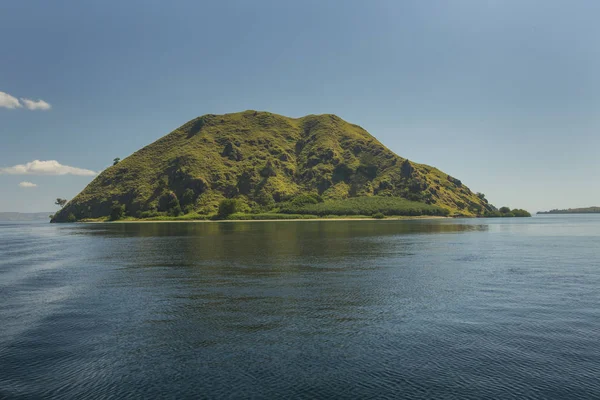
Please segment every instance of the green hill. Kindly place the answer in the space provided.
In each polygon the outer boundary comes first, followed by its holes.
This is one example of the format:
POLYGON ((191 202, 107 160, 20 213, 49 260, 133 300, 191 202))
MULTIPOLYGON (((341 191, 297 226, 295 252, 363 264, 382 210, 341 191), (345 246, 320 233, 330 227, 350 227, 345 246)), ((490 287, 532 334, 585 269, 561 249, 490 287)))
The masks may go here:
POLYGON ((340 213, 351 208, 354 214, 361 212, 361 204, 365 203, 365 212, 372 212, 380 203, 388 215, 455 214, 478 216, 494 209, 481 194, 474 193, 459 180, 431 166, 412 162, 393 153, 360 126, 349 123, 334 115, 311 115, 300 118, 290 118, 266 112, 246 111, 222 115, 205 115, 188 122, 172 132, 105 170, 54 216, 57 222, 109 216, 115 204, 124 205, 125 215, 140 218, 162 215, 177 215, 181 212, 208 215, 216 213, 219 203, 226 198, 238 199, 239 208, 246 213, 282 212, 306 214, 305 209, 315 208, 322 215, 326 215, 329 204, 340 213))

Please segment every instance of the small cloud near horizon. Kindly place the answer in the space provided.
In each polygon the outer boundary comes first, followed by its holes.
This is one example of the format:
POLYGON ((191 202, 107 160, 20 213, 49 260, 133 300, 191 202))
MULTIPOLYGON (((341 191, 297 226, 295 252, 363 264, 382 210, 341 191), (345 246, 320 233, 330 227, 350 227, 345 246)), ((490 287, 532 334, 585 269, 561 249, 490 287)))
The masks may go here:
POLYGON ((25 107, 29 110, 49 110, 53 107, 49 103, 41 99, 35 100, 24 98, 19 99, 5 92, 0 91, 0 108, 14 109, 19 108, 25 107))
POLYGON ((10 167, 0 168, 0 175, 4 174, 9 175, 65 175, 88 176, 95 176, 97 173, 91 170, 63 165, 55 160, 39 161, 41 160, 35 160, 25 164, 20 164, 10 167))
POLYGON ((25 181, 19 183, 19 187, 24 188, 33 188, 37 187, 37 184, 31 182, 25 181))

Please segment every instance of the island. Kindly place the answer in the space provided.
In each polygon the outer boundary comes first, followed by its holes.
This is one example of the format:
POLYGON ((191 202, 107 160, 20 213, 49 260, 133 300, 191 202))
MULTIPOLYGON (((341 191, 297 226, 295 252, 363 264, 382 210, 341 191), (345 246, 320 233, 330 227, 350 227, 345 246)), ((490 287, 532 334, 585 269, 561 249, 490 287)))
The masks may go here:
POLYGON ((291 118, 271 113, 250 110, 243 112, 220 115, 209 114, 191 120, 160 139, 123 159, 115 158, 113 165, 104 170, 80 193, 52 216, 52 222, 146 220, 196 220, 291 219, 355 217, 377 218, 410 216, 451 217, 517 216, 515 212, 502 213, 488 201, 482 193, 473 192, 458 179, 431 166, 417 163, 396 155, 360 126, 347 122, 335 115, 328 114, 291 118))
POLYGON ((582 208, 556 209, 555 209, 547 211, 540 211, 536 213, 538 214, 581 214, 596 213, 600 213, 600 207, 594 206, 590 207, 582 208))

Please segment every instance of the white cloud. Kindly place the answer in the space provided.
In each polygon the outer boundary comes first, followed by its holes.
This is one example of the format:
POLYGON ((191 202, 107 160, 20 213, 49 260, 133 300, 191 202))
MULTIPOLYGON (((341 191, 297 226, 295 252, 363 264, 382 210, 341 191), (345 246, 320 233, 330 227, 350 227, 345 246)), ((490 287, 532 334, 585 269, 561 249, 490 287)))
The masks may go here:
POLYGON ((38 160, 33 161, 25 164, 21 164, 10 167, 0 168, 0 174, 15 175, 68 175, 66 174, 82 176, 95 176, 96 172, 86 169, 79 168, 63 165, 55 160, 42 161, 38 160))
POLYGON ((30 110, 49 110, 52 106, 47 102, 41 99, 35 100, 24 98, 19 99, 7 93, 0 91, 0 108, 2 107, 10 109, 20 108, 24 107, 30 110))
POLYGON ((31 182, 25 181, 19 183, 19 187, 26 188, 33 188, 37 187, 37 184, 31 182))
POLYGON ((0 91, 0 107, 2 107, 11 109, 18 108, 22 107, 18 99, 14 97, 7 93, 3 92, 0 91))
POLYGON ((21 104, 25 106, 27 109, 32 110, 47 110, 51 109, 51 105, 45 101, 40 99, 36 101, 31 99, 21 98, 21 104))

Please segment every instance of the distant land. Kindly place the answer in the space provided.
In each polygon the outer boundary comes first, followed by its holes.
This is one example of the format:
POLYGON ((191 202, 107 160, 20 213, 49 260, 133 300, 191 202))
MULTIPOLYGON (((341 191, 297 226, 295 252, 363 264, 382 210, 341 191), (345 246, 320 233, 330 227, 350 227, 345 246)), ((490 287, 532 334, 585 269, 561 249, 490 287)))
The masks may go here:
POLYGON ((0 212, 0 221, 26 221, 45 220, 49 220, 49 215, 50 217, 54 212, 44 212, 30 213, 8 212, 0 212))
POLYGON ((328 114, 292 118, 270 113, 250 110, 243 112, 220 115, 208 114, 189 121, 172 132, 106 169, 54 216, 53 222, 71 222, 87 220, 158 219, 287 219, 343 216, 366 216, 380 218, 388 216, 525 216, 523 210, 501 213, 480 193, 473 192, 458 179, 432 166, 417 163, 396 155, 360 126, 345 121, 336 115, 328 114))
POLYGON ((581 208, 559 209, 555 209, 548 211, 542 211, 536 213, 538 214, 577 214, 596 213, 600 213, 600 207, 594 206, 592 207, 581 208))

